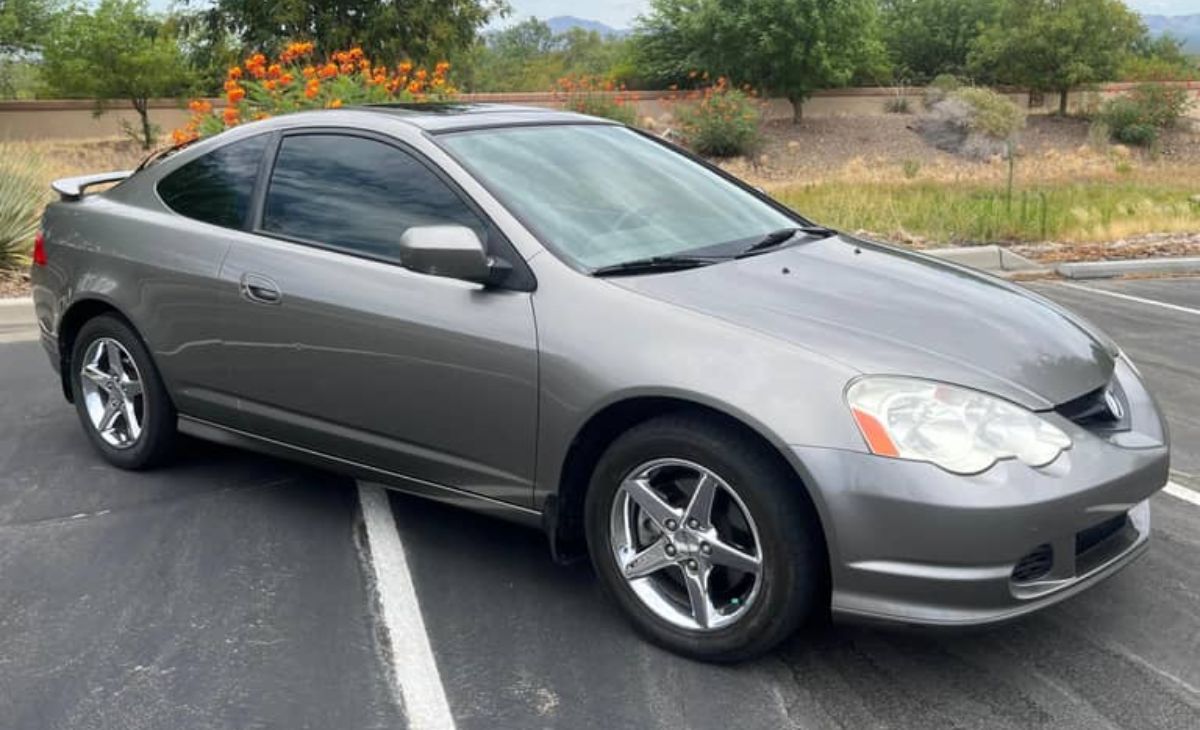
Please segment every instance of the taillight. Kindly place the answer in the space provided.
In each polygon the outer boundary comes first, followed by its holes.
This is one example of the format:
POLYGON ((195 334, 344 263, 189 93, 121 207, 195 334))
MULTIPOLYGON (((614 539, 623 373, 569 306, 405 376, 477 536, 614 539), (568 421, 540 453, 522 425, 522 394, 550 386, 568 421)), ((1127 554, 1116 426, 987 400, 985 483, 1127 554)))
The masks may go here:
POLYGON ((45 237, 43 231, 38 231, 35 237, 33 251, 32 255, 33 263, 38 266, 44 266, 48 263, 45 248, 45 237))

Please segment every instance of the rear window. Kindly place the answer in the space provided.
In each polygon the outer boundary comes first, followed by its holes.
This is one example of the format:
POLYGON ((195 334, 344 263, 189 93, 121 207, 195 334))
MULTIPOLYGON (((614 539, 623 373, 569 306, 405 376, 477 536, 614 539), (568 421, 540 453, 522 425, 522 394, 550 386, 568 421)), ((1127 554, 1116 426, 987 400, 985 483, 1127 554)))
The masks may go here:
POLYGON ((158 192, 163 201, 173 210, 182 215, 211 224, 233 228, 241 228, 245 221, 263 153, 268 143, 269 135, 261 135, 221 147, 188 163, 158 182, 158 192))

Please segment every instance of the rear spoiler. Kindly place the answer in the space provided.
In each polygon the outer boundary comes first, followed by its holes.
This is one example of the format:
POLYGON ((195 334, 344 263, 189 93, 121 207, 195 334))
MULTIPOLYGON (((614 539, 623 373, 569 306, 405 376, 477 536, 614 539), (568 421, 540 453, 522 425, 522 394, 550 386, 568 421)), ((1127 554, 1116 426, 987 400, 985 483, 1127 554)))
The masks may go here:
POLYGON ((123 181, 134 173, 132 169, 122 171, 114 171, 89 175, 58 179, 51 183, 52 189, 60 195, 62 201, 72 201, 82 198, 87 188, 98 185, 123 181))

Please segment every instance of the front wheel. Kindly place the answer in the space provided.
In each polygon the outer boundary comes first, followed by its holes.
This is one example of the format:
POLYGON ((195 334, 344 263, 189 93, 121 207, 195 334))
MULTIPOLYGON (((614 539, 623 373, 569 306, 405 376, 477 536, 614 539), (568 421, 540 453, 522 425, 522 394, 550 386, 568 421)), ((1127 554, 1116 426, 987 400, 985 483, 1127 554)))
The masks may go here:
POLYGON ((587 503, 587 533, 590 555, 600 578, 635 625, 646 637, 675 652, 710 661, 739 661, 764 652, 789 635, 826 601, 826 558, 820 524, 799 480, 768 448, 740 429, 707 417, 684 415, 662 417, 639 425, 617 439, 600 460, 590 486, 587 503))
POLYGON ((107 461, 124 469, 144 469, 159 463, 169 454, 176 432, 176 417, 174 409, 148 351, 131 328, 122 320, 110 315, 102 315, 86 322, 75 339, 70 365, 74 400, 80 420, 90 440, 107 461))

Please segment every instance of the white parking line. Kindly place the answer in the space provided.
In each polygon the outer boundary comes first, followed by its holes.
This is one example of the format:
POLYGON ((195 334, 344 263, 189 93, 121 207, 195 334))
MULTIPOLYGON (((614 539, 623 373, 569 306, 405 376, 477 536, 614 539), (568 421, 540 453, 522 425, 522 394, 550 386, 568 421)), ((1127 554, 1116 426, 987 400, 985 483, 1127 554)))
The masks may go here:
POLYGON ((1200 506, 1200 492, 1182 486, 1174 482, 1168 481, 1164 488, 1164 492, 1179 499, 1186 501, 1194 505, 1200 506))
POLYGON ((1058 285, 1087 292, 1164 308, 1188 314, 1200 316, 1200 309, 1192 308, 1112 291, 1085 286, 1067 282, 1058 282, 1058 285))
POLYGON ((453 730, 455 726, 428 638, 418 600, 386 491, 381 487, 359 481, 358 488, 361 508, 365 525, 371 565, 380 599, 383 624, 389 638, 394 679, 397 685, 394 689, 398 694, 410 727, 416 730, 453 730))

